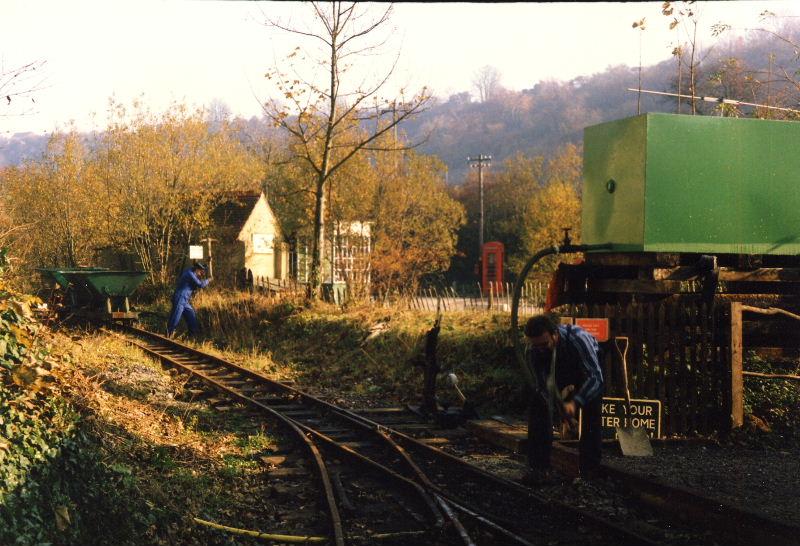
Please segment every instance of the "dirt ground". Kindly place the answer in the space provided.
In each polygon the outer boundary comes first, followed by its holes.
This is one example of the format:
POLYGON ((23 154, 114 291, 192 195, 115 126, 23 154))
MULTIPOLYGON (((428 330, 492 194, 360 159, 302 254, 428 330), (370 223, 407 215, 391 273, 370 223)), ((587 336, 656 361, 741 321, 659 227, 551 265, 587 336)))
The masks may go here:
POLYGON ((655 478, 665 483, 690 489, 726 504, 733 505, 777 520, 800 526, 800 513, 797 509, 797 496, 800 489, 800 449, 793 447, 782 449, 749 449, 735 445, 672 445, 654 447, 655 456, 651 458, 624 457, 615 453, 605 454, 605 462, 618 469, 641 474, 649 478, 655 478))

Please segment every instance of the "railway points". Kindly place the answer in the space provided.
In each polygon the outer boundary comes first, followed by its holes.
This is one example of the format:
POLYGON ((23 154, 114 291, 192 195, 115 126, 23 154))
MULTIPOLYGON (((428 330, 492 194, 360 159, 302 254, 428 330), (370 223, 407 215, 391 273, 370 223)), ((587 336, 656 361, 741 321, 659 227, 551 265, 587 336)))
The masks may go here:
MULTIPOLYGON (((551 489, 548 496, 463 463, 463 459, 480 460, 480 450, 492 452, 490 445, 482 441, 479 448, 465 448, 476 439, 464 430, 438 430, 429 423, 421 423, 414 414, 401 408, 374 408, 358 412, 337 407, 290 387, 263 386, 259 384, 259 375, 230 367, 221 360, 156 336, 139 331, 137 343, 171 366, 180 366, 194 376, 194 390, 203 391, 209 384, 227 394, 219 397, 218 404, 229 408, 247 407, 248 399, 264 404, 271 417, 276 411, 321 445, 320 452, 337 460, 348 459, 347 466, 337 466, 336 478, 331 480, 334 501, 348 505, 353 503, 349 482, 352 475, 344 470, 352 465, 364 466, 372 471, 388 472, 389 481, 418 495, 417 502, 425 498, 418 486, 434 492, 433 503, 446 502, 467 535, 497 541, 499 533, 512 543, 536 543, 529 529, 520 529, 519 522, 534 516, 509 511, 524 498, 533 506, 558 504, 556 491, 551 489), (502 483, 499 493, 503 497, 519 501, 500 504, 502 509, 474 505, 476 498, 494 498, 487 492, 502 483), (440 481, 442 475, 453 472, 452 466, 459 469, 455 486, 440 481), (393 442, 398 446, 388 450, 395 468, 378 462, 393 442), (443 455, 431 446, 442 448, 460 457, 443 455), (384 445, 385 439, 374 441, 376 432, 378 438, 388 437, 393 441, 384 445), (456 487, 456 493, 444 488, 456 487), (311 409, 317 403, 321 409, 311 409), (476 494, 475 486, 482 494, 476 494)), ((588 531, 597 544, 603 543, 603 533, 622 533, 623 543, 682 544, 695 543, 714 544, 713 535, 695 530, 689 525, 660 528, 645 516, 627 519, 622 524, 581 513, 583 519, 577 528, 588 531), (600 526, 600 535, 592 535, 592 526, 600 526)), ((441 543, 464 543, 458 540, 472 540, 475 544, 504 542, 482 542, 478 538, 464 539, 456 523, 445 525, 452 533, 441 543)), ((548 535, 566 544, 582 535, 564 538, 564 520, 559 520, 554 527, 560 531, 548 530, 548 535)), ((413 529, 395 529, 381 534, 423 532, 423 527, 413 529)), ((405 511, 424 517, 424 510, 419 507, 405 511)), ((507 451, 503 457, 513 465, 514 456, 507 451)), ((413 497, 400 502, 406 506, 413 502, 413 497)), ((640 508, 642 515, 653 509, 640 508)), ((566 481, 562 488, 574 487, 566 481)), ((343 531, 343 540, 349 535, 343 531)))

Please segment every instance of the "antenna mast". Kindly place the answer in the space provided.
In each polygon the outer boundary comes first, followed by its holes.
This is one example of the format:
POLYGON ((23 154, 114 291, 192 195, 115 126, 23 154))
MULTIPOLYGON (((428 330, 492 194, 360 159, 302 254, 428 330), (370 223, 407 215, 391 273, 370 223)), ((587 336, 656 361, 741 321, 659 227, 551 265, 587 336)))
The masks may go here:
POLYGON ((782 107, 777 107, 723 98, 707 96, 693 96, 674 93, 654 91, 631 88, 627 88, 627 90, 639 93, 647 93, 657 95, 692 99, 721 104, 729 104, 739 106, 747 106, 763 108, 800 114, 800 110, 782 107))

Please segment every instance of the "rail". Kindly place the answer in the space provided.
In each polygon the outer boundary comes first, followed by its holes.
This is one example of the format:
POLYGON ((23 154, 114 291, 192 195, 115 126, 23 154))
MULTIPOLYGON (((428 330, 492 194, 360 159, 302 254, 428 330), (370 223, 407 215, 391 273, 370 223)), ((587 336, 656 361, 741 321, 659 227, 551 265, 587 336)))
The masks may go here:
POLYGON ((601 541, 618 544, 655 544, 659 542, 585 510, 539 496, 531 489, 488 473, 475 466, 416 440, 401 432, 346 409, 341 408, 280 382, 272 380, 256 372, 139 328, 124 327, 125 338, 159 359, 192 375, 199 380, 239 402, 264 413, 305 438, 306 449, 313 453, 318 475, 324 488, 332 534, 337 544, 344 544, 352 534, 347 531, 348 516, 342 516, 337 499, 345 498, 326 467, 325 454, 334 454, 335 459, 345 459, 392 485, 391 494, 400 491, 426 514, 423 530, 433 537, 446 538, 448 544, 513 544, 524 545, 540 543, 543 536, 554 537, 561 542, 572 543, 584 541, 586 529, 601 541))

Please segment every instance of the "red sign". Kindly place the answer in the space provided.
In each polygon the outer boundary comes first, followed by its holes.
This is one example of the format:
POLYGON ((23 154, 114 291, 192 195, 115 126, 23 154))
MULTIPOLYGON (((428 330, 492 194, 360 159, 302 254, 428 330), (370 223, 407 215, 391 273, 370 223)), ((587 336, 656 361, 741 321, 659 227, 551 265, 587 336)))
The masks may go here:
POLYGON ((574 324, 582 328, 597 339, 598 342, 604 342, 609 340, 609 322, 608 318, 575 318, 574 324))

